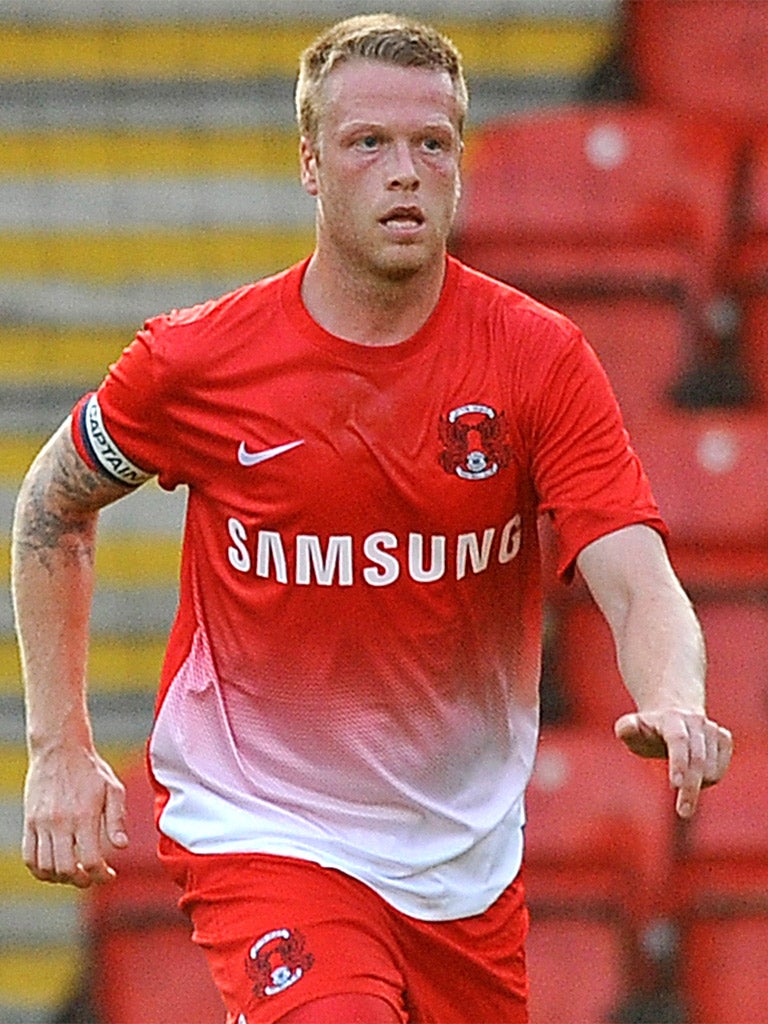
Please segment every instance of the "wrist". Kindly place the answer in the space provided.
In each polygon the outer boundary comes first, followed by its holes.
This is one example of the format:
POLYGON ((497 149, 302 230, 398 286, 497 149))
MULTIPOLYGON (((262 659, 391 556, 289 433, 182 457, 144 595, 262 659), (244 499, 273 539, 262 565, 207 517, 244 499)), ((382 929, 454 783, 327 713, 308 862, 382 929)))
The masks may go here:
POLYGON ((27 727, 27 747, 29 756, 42 757, 56 756, 64 754, 68 755, 78 751, 90 754, 95 750, 91 728, 87 720, 75 722, 65 720, 50 728, 40 725, 27 727))

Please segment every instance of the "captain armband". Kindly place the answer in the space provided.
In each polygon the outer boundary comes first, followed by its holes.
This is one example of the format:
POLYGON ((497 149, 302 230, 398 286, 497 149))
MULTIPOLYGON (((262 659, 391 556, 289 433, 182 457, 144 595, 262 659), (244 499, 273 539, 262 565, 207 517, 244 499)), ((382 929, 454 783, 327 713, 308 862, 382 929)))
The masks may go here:
POLYGON ((150 479, 154 475, 142 469, 123 453, 114 441, 105 426, 96 393, 95 393, 81 406, 79 427, 82 442, 93 465, 101 469, 112 479, 126 486, 137 487, 150 479))

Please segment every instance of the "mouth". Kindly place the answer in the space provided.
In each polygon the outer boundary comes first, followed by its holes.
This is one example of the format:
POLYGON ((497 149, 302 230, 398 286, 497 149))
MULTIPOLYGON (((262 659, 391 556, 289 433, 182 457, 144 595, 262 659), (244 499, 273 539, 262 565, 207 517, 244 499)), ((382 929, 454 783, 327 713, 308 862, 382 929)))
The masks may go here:
POLYGON ((406 232, 417 230, 425 224, 425 216, 419 207, 411 206, 401 206, 388 211, 383 217, 379 218, 379 223, 390 230, 406 232))

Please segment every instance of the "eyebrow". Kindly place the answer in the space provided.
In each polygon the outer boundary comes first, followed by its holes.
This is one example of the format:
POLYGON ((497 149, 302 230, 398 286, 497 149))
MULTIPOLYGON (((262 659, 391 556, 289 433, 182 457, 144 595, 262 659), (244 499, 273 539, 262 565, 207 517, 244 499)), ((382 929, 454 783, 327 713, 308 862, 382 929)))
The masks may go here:
MULTIPOLYGON (((362 119, 342 123, 338 127, 338 131, 344 133, 360 130, 385 131, 391 128, 383 122, 362 120, 362 119)), ((459 134, 458 126, 447 117, 438 121, 429 121, 416 127, 414 131, 423 132, 448 130, 459 134)))

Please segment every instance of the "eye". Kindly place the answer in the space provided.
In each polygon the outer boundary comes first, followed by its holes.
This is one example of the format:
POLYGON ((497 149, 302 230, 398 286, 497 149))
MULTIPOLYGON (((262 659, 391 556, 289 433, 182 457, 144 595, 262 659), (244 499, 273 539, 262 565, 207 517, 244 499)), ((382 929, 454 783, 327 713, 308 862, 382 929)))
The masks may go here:
POLYGON ((360 148, 369 151, 374 150, 378 145, 380 140, 378 136, 369 133, 359 138, 355 144, 360 148))
POLYGON ((444 142, 440 139, 433 137, 428 137, 423 140, 423 145, 426 150, 430 152, 435 153, 442 151, 445 147, 444 142))

